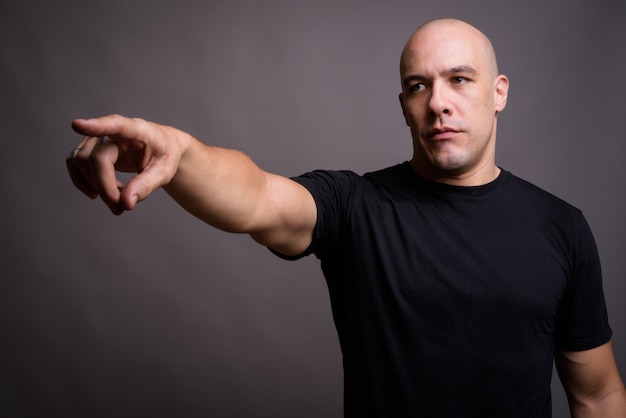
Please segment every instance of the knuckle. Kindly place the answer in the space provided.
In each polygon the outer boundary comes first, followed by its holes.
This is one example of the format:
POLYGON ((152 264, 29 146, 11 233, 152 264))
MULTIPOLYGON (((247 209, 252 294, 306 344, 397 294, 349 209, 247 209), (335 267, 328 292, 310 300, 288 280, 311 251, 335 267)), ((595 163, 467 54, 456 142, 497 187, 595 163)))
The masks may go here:
POLYGON ((142 200, 146 198, 152 193, 153 189, 150 185, 145 182, 141 182, 139 185, 138 189, 140 193, 139 194, 139 195, 141 199, 142 200))

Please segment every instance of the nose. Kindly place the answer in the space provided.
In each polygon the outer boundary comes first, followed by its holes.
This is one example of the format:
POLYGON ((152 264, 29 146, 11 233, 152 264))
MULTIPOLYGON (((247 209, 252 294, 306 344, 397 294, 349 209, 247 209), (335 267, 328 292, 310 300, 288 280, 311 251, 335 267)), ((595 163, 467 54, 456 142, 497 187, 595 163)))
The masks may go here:
POLYGON ((428 104, 429 108, 429 112, 432 117, 438 117, 442 115, 448 116, 452 114, 448 93, 443 85, 435 83, 431 88, 431 92, 428 104))

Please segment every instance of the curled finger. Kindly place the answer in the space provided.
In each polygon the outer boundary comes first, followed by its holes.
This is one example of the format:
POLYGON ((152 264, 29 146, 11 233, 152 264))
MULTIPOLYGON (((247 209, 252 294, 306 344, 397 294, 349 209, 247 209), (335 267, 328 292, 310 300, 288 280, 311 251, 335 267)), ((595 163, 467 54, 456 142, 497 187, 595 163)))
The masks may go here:
POLYGON ((73 184, 83 193, 92 199, 97 197, 98 193, 91 175, 91 170, 89 167, 88 157, 92 149, 95 142, 93 137, 85 137, 78 145, 71 150, 66 159, 66 166, 73 184))
POLYGON ((121 214, 123 211, 120 204, 120 199, 123 186, 116 176, 115 168, 115 164, 119 156, 119 149, 117 144, 106 137, 102 136, 97 138, 89 157, 89 163, 90 175, 93 180, 93 183, 99 195, 105 203, 114 214, 121 214))

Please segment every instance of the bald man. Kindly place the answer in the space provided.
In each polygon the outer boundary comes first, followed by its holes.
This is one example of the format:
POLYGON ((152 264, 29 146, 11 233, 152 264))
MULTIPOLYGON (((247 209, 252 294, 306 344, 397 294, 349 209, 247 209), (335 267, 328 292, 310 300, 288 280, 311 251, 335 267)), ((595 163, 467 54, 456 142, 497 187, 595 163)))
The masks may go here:
POLYGON ((290 180, 261 170, 241 152, 207 146, 180 130, 140 120, 114 116, 72 122, 75 130, 86 136, 67 158, 68 169, 75 186, 92 198, 99 196, 116 215, 131 209, 161 186, 189 212, 223 231, 246 233, 284 259, 296 259, 312 254, 319 258, 329 288, 333 313, 343 355, 346 417, 551 417, 550 381, 554 360, 569 398, 572 416, 626 417, 626 392, 614 361, 597 251, 590 229, 579 210, 495 165, 497 115, 506 107, 509 82, 506 76, 499 74, 495 54, 488 38, 475 28, 459 20, 443 19, 424 24, 411 36, 402 53, 400 104, 414 144, 411 160, 361 176, 349 171, 314 171, 290 180), (139 173, 124 186, 116 178, 115 170, 139 173))

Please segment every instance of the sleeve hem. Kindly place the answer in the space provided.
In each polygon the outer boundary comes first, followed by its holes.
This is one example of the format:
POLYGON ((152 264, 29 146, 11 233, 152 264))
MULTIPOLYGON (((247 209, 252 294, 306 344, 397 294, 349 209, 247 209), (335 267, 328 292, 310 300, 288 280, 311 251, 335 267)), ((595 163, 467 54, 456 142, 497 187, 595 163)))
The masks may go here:
POLYGON ((612 334, 612 329, 608 326, 603 331, 590 338, 583 339, 567 344, 557 344, 557 349, 563 351, 583 351, 595 348, 604 344, 611 340, 612 334))

